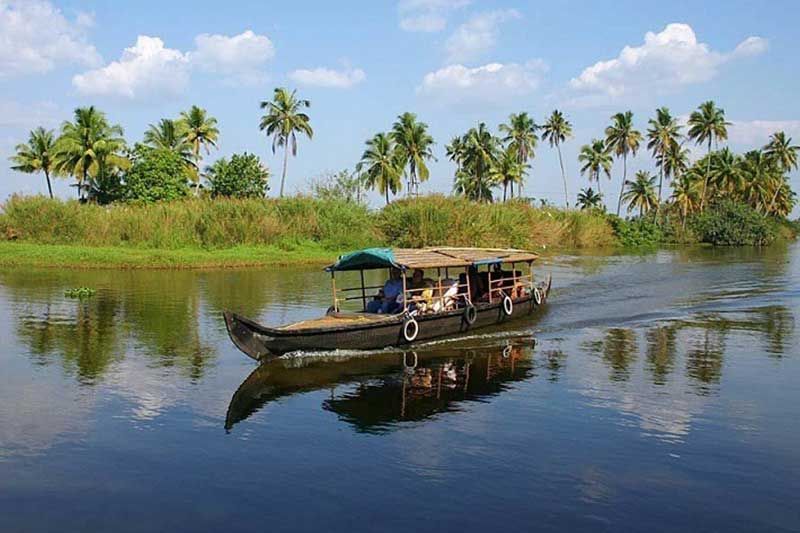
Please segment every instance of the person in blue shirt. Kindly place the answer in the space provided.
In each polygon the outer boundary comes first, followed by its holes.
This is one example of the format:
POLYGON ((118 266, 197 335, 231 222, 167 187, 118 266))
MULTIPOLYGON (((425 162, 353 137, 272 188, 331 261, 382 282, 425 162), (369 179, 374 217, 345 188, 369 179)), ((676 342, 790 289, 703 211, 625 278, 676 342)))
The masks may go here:
POLYGON ((398 301, 398 297, 403 293, 403 285, 400 270, 393 268, 390 271, 390 279, 386 281, 384 286, 374 300, 368 302, 366 311, 372 313, 378 313, 389 314, 396 313, 402 307, 402 303, 398 301))

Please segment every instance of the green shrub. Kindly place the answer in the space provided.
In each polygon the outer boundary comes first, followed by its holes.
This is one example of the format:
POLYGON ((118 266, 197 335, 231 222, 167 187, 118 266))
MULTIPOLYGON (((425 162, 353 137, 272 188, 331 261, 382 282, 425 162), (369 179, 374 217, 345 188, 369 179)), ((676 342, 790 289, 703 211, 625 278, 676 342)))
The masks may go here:
POLYGON ((617 237, 621 245, 627 247, 655 247, 665 241, 665 236, 661 227, 651 217, 641 217, 629 220, 624 219, 613 215, 607 215, 610 221, 617 237))
POLYGON ((168 150, 160 149, 153 149, 141 146, 137 147, 133 164, 124 177, 124 195, 126 200, 150 202, 174 200, 186 196, 189 192, 188 183, 191 177, 185 163, 180 156, 168 150))
POLYGON ((240 198, 260 198, 265 196, 268 186, 269 171, 255 154, 242 153, 244 154, 234 154, 231 159, 221 158, 208 168, 207 175, 211 197, 222 196, 240 198))
POLYGON ((690 219, 690 224, 694 232, 702 242, 718 245, 766 245, 774 241, 778 232, 776 224, 772 221, 748 205, 730 200, 721 200, 702 213, 694 216, 690 219))

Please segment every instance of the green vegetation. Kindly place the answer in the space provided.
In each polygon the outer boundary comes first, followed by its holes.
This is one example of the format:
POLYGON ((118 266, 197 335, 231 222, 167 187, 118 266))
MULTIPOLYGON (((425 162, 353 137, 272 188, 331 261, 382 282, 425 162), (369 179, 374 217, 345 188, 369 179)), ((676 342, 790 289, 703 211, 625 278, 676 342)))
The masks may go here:
POLYGON ((268 183, 269 172, 256 155, 245 153, 243 154, 234 154, 230 160, 223 157, 207 168, 206 176, 209 183, 210 193, 212 197, 222 196, 240 198, 257 198, 264 197, 268 188, 268 183))
POLYGON ((94 295, 96 290, 88 287, 79 287, 65 290, 64 296, 69 298, 84 299, 88 298, 94 295))
POLYGON ((189 194, 188 184, 191 179, 192 174, 185 160, 177 153, 166 148, 150 148, 139 144, 134 153, 132 166, 125 176, 124 198, 128 200, 149 202, 174 200, 185 197, 189 194))
POLYGON ((243 153, 221 158, 201 171, 202 154, 216 147, 220 135, 216 119, 197 106, 151 125, 140 142, 129 146, 121 129, 94 107, 78 108, 57 133, 37 127, 11 158, 13 170, 45 174, 51 197, 13 197, 1 208, 0 229, 6 238, 0 264, 167 266, 173 265, 218 266, 326 259, 348 249, 376 245, 426 246, 434 245, 510 246, 537 249, 656 245, 701 242, 719 245, 762 245, 797 234, 797 225, 786 220, 797 202, 786 175, 797 168, 799 148, 782 132, 774 132, 767 144, 741 155, 715 145, 728 139, 725 112, 712 101, 705 102, 689 117, 687 133, 666 107, 657 109, 644 136, 635 126, 633 112, 615 113, 603 136, 580 148, 580 171, 597 190, 582 188, 576 198, 580 210, 569 210, 570 200, 561 145, 573 136, 572 124, 560 110, 554 110, 540 126, 526 112, 514 113, 496 131, 482 121, 444 146, 447 158, 455 164, 453 196, 419 196, 419 185, 429 179, 435 144, 427 125, 410 112, 400 113, 388 132, 372 136, 354 170, 347 169, 310 181, 311 196, 283 197, 289 154, 297 155, 298 134, 313 137, 308 102, 286 88, 276 88, 271 101, 263 101, 259 128, 272 138, 272 149, 284 148, 279 199, 265 199, 270 171, 255 154, 243 153), (567 209, 554 209, 543 198, 538 209, 532 197, 523 198, 522 191, 531 171, 541 129, 541 139, 557 150, 567 209), (615 217, 604 213, 601 177, 612 178, 614 156, 622 160, 622 184, 615 217), (50 177, 72 177, 80 200, 64 202, 52 199, 50 177), (627 179, 629 162, 645 141, 659 173, 638 169, 633 180, 627 179), (387 203, 380 211, 369 210, 364 201, 366 189, 376 190, 387 203), (705 156, 691 163, 687 141, 706 147, 705 156), (623 202, 636 219, 619 218, 623 202), (50 256, 40 246, 59 245, 50 256), (392 201, 405 186, 407 199, 392 201), (662 195, 664 186, 671 186, 671 195, 662 195), (494 201, 502 187, 502 204, 494 201))

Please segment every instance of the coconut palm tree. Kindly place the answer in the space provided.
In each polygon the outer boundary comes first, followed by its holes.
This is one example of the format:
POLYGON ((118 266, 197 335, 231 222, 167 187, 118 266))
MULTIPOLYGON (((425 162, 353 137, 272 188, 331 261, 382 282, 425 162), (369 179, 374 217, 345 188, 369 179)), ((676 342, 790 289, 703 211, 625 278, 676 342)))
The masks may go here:
MULTIPOLYGON (((491 173, 493 168, 498 162, 501 141, 488 130, 485 123, 481 122, 477 128, 473 128, 468 131, 464 139, 465 151, 463 165, 465 171, 474 178, 476 183, 477 201, 484 200, 485 186, 491 186, 491 173)), ((491 194, 486 199, 491 200, 491 194)))
POLYGON ((428 125, 418 121, 415 114, 407 112, 398 116, 390 134, 398 152, 398 156, 403 163, 403 168, 407 167, 408 187, 408 194, 419 195, 419 183, 426 181, 429 177, 429 171, 425 162, 434 158, 432 148, 434 143, 433 138, 427 133, 428 125))
POLYGON ((378 190, 385 198, 386 204, 389 205, 389 192, 396 195, 402 187, 402 175, 403 171, 401 163, 398 159, 394 144, 390 135, 385 133, 379 133, 366 142, 367 147, 362 156, 360 161, 356 166, 356 171, 364 174, 366 186, 378 190))
POLYGON ((509 184, 513 192, 513 184, 521 182, 528 165, 518 161, 518 156, 514 151, 508 150, 502 150, 495 164, 490 171, 490 182, 498 184, 503 183, 503 201, 508 200, 506 195, 509 184))
POLYGON ((585 189, 581 189, 577 197, 578 203, 581 210, 602 208, 602 194, 596 192, 590 187, 585 189))
POLYGON ((15 154, 10 159, 13 164, 11 168, 16 171, 27 173, 34 173, 43 172, 46 178, 47 185, 50 198, 54 198, 51 183, 50 176, 54 169, 54 153, 55 139, 53 131, 38 127, 30 132, 28 142, 15 147, 15 154))
POLYGON ((689 166, 689 150, 683 146, 683 143, 677 143, 670 146, 666 153, 659 156, 659 165, 663 168, 664 176, 668 179, 676 179, 688 170, 689 166))
POLYGON ((598 185, 598 193, 601 193, 600 179, 602 172, 610 180, 613 160, 609 150, 604 141, 599 139, 593 139, 591 144, 582 146, 578 159, 583 165, 580 170, 581 174, 588 174, 589 181, 595 180, 598 185))
MULTIPOLYGON (((523 165, 527 165, 529 161, 535 157, 535 150, 538 140, 536 133, 537 127, 533 119, 527 113, 523 112, 518 114, 511 114, 507 124, 501 124, 499 127, 500 132, 504 134, 502 140, 506 145, 507 149, 511 151, 515 156, 517 163, 523 165)), ((519 189, 519 193, 521 194, 523 174, 520 178, 519 189)), ((511 183, 511 197, 514 197, 513 181, 511 183)))
POLYGON ((262 101, 260 105, 261 109, 265 109, 266 113, 261 117, 259 128, 273 138, 272 147, 273 155, 279 146, 284 148, 284 155, 283 166, 279 196, 283 197, 290 145, 292 155, 297 156, 297 133, 305 134, 310 140, 313 136, 313 130, 310 124, 310 117, 301 110, 310 107, 310 100, 297 98, 296 91, 290 91, 282 86, 274 90, 273 101, 262 101))
POLYGON ((554 110, 548 118, 543 126, 542 139, 548 141, 551 147, 555 146, 557 150, 564 188, 565 194, 565 205, 569 208, 569 198, 565 173, 560 145, 568 139, 572 137, 572 126, 560 111, 554 110))
POLYGON ((647 147, 653 154, 656 159, 659 170, 659 177, 658 194, 659 206, 661 204, 663 180, 665 176, 664 163, 666 159, 666 155, 675 145, 680 143, 681 133, 680 134, 681 127, 676 119, 671 116, 669 109, 665 107, 661 107, 656 110, 656 118, 648 120, 650 127, 647 132, 648 143, 647 147))
MULTIPOLYGON (((219 137, 219 131, 217 127, 217 119, 213 117, 208 117, 206 110, 194 105, 187 111, 181 112, 179 122, 185 133, 186 139, 192 149, 195 168, 199 169, 202 157, 201 150, 205 151, 207 156, 210 152, 210 147, 216 148, 216 143, 219 137)), ((196 180, 195 195, 199 194, 200 180, 196 180)))
POLYGON ((685 228, 686 220, 689 213, 694 211, 699 204, 699 180, 691 173, 682 174, 673 181, 673 192, 671 198, 672 204, 680 210, 682 223, 682 228, 685 228))
POLYGON ((657 199, 655 191, 656 177, 645 171, 637 171, 634 182, 629 180, 625 182, 626 188, 623 198, 628 204, 627 211, 630 212, 635 208, 639 208, 639 215, 642 216, 657 207, 657 199))
POLYGON ((180 156, 183 161, 190 167, 194 167, 194 158, 192 152, 192 148, 188 141, 185 128, 180 121, 169 119, 161 119, 158 123, 149 125, 148 129, 144 132, 143 139, 144 144, 152 148, 170 151, 180 156))
POLYGON ((764 148, 765 154, 776 161, 780 169, 784 172, 789 172, 798 168, 798 152, 800 152, 800 146, 792 145, 792 138, 788 137, 782 131, 771 134, 769 142, 764 148))
POLYGON ((90 188, 89 179, 103 179, 108 172, 117 168, 125 168, 129 161, 121 154, 125 147, 122 128, 118 125, 110 125, 104 114, 92 106, 86 108, 77 108, 74 113, 74 122, 65 121, 62 125, 60 138, 55 142, 54 169, 56 173, 72 175, 77 181, 78 195, 79 199, 83 199, 83 190, 90 188))
POLYGON ((618 157, 622 157, 623 163, 623 172, 622 185, 618 201, 617 214, 619 217, 623 198, 624 190, 628 182, 627 177, 627 159, 629 154, 635 156, 639 148, 642 138, 641 133, 633 127, 633 114, 630 110, 623 113, 617 113, 611 117, 613 123, 606 128, 605 132, 607 145, 618 157))
POLYGON ((723 195, 729 195, 741 190, 743 180, 741 170, 741 158, 732 152, 729 148, 726 147, 721 150, 710 155, 712 161, 710 166, 709 183, 712 187, 712 194, 723 195))
POLYGON ((741 192, 744 201, 756 210, 767 213, 769 209, 774 192, 776 175, 782 177, 780 172, 776 172, 776 162, 760 150, 753 150, 744 154, 739 168, 742 174, 743 185, 741 192))
MULTIPOLYGON (((727 139, 727 127, 731 124, 725 120, 725 113, 723 109, 717 107, 713 101, 706 101, 699 106, 697 110, 691 113, 688 122, 689 129, 688 134, 689 138, 699 145, 707 143, 707 154, 710 154, 712 150, 712 143, 727 139)), ((700 200, 700 208, 701 210, 705 207, 706 191, 711 170, 710 165, 712 160, 709 158, 707 162, 706 174, 700 200)))

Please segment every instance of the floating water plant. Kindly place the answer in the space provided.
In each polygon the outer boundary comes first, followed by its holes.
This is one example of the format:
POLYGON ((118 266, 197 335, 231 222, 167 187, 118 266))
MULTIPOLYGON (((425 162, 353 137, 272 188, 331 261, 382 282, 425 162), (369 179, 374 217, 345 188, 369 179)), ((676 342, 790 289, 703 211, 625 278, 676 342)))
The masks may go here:
POLYGON ((71 298, 76 298, 83 299, 88 298, 95 294, 96 290, 88 287, 79 287, 77 288, 72 288, 65 291, 65 296, 71 298))

